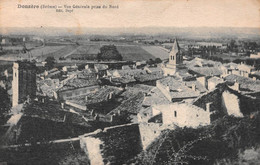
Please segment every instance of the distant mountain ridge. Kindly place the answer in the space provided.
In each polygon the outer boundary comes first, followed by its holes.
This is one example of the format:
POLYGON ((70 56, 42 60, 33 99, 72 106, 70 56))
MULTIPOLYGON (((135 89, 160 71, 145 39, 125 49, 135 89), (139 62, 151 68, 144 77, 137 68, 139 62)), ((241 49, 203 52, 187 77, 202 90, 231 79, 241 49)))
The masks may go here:
POLYGON ((162 35, 178 37, 185 38, 251 38, 256 39, 260 38, 260 28, 240 27, 139 27, 135 28, 131 27, 127 28, 75 28, 53 27, 41 27, 31 28, 33 27, 25 28, 27 27, 19 28, 12 27, 8 28, 0 27, 0 35, 27 35, 50 36, 59 36, 82 35, 109 35, 113 36, 120 35, 162 35))

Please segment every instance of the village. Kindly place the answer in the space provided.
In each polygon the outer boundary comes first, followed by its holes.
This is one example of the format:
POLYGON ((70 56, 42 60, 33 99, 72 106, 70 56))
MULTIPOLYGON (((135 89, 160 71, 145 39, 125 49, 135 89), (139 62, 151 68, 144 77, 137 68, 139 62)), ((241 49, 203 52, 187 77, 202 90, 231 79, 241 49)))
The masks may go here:
MULTIPOLYGON (((19 148, 19 146, 44 145, 49 142, 56 144, 69 144, 73 147, 78 145, 82 159, 90 164, 121 164, 128 160, 132 159, 139 153, 148 149, 160 136, 164 131, 187 127, 196 129, 208 125, 226 115, 241 118, 256 113, 260 104, 260 72, 255 67, 244 62, 238 63, 229 62, 224 63, 195 56, 187 57, 182 51, 176 38, 168 52, 168 58, 162 60, 158 58, 153 61, 113 61, 120 56, 114 55, 112 61, 106 60, 93 61, 81 64, 62 65, 57 68, 50 64, 55 61, 46 61, 33 62, 30 58, 26 60, 15 61, 12 66, 12 77, 9 76, 8 71, 3 72, 3 78, 0 85, 11 94, 11 109, 6 113, 10 115, 2 127, 1 146, 6 149, 19 148), (44 65, 51 65, 48 70, 44 65), (11 80, 11 86, 7 85, 11 80)), ((107 46, 107 49, 117 52, 113 46, 107 46)), ((256 60, 259 56, 252 53, 251 57, 256 60)), ((102 59, 102 54, 97 56, 102 59)))

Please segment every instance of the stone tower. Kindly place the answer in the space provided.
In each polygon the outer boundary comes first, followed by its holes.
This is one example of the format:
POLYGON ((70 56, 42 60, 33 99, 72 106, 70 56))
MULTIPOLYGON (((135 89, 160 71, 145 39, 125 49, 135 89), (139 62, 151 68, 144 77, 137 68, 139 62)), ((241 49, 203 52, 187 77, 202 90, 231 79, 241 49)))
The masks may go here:
POLYGON ((31 99, 35 98, 36 94, 36 65, 33 63, 26 61, 18 61, 13 64, 13 72, 12 91, 13 91, 12 104, 14 106, 18 105, 20 103, 24 102, 26 99, 31 98, 31 99))

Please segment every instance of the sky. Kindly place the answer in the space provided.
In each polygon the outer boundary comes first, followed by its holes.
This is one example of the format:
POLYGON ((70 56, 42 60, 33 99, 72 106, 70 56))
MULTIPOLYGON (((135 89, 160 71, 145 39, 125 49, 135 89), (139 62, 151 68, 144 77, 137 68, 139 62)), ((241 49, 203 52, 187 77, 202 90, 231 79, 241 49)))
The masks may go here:
POLYGON ((4 28, 13 27, 58 27, 79 28, 83 27, 92 28, 117 28, 140 27, 152 27, 156 26, 165 27, 260 27, 260 0, 43 0, 0 0, 0 27, 4 28), (103 9, 73 9, 72 13, 64 12, 58 12, 54 9, 28 9, 18 8, 18 4, 23 5, 90 5, 88 6, 105 5, 118 5, 119 9, 113 9, 109 8, 103 9))

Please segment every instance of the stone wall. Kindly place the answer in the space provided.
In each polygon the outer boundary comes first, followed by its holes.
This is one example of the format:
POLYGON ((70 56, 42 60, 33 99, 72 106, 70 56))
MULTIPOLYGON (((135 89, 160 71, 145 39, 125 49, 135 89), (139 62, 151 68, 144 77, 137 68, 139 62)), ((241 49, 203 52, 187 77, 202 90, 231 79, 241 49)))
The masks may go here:
POLYGON ((142 144, 143 150, 146 150, 149 145, 160 135, 162 130, 169 129, 174 129, 174 126, 172 125, 164 125, 161 123, 140 123, 139 126, 140 135, 142 144))
POLYGON ((227 90, 222 93, 222 105, 223 109, 227 112, 228 115, 232 115, 236 117, 243 117, 243 115, 240 110, 240 100, 237 95, 236 95, 232 93, 227 90))
POLYGON ((102 131, 101 129, 90 134, 87 134, 80 137, 81 148, 83 148, 88 155, 90 160, 91 164, 95 165, 98 164, 122 164, 129 160, 133 158, 142 151, 140 135, 138 124, 128 124, 106 128, 102 131))

